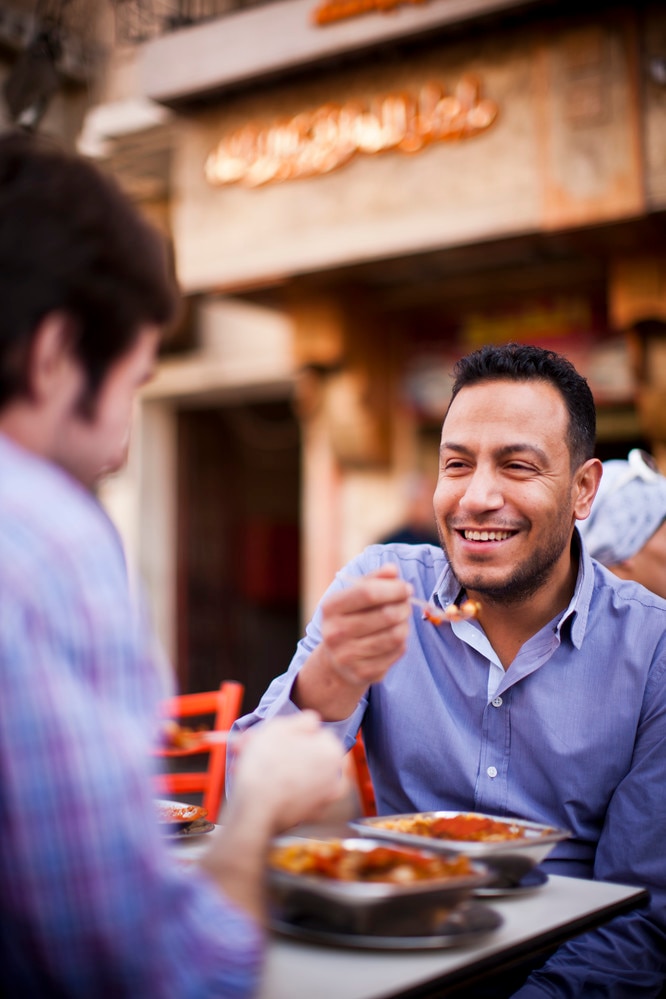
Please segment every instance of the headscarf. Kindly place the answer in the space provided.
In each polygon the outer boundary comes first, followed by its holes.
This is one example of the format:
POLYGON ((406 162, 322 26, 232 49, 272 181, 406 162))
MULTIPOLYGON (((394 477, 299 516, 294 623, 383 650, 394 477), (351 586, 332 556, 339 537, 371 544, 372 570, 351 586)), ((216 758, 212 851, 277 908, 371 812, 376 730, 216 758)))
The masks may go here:
POLYGON ((603 476, 589 518, 576 523, 591 555, 606 566, 614 566, 639 552, 666 518, 666 477, 659 473, 652 457, 639 449, 633 449, 626 460, 610 460, 603 463, 603 476))

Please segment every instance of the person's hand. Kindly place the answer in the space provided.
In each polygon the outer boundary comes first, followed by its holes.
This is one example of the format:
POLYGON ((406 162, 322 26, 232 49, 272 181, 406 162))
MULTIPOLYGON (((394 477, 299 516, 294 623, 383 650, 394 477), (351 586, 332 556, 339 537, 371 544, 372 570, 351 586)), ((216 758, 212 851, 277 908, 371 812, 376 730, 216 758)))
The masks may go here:
POLYGON ((269 833, 276 834, 301 822, 314 820, 325 807, 342 796, 347 790, 347 780, 343 773, 343 746, 336 736, 322 727, 320 718, 314 711, 305 711, 296 716, 276 718, 264 722, 247 732, 241 741, 234 770, 234 785, 232 800, 241 806, 248 802, 257 810, 262 810, 261 823, 265 822, 269 833))
POLYGON ((314 711, 305 711, 298 715, 267 720, 247 731, 233 747, 236 753, 233 789, 224 809, 221 828, 212 835, 208 848, 199 861, 200 867, 226 895, 259 921, 265 917, 265 883, 266 855, 272 837, 302 822, 315 820, 322 809, 347 791, 347 780, 343 773, 343 746, 329 730, 322 727, 320 717, 314 711))
POLYGON ((322 641, 303 666, 293 685, 291 699, 301 708, 314 708, 328 721, 344 719, 349 716, 370 685, 383 679, 390 667, 405 653, 411 614, 409 599, 413 588, 398 576, 397 566, 389 564, 352 582, 345 589, 330 596, 322 605, 322 641))
POLYGON ((352 685, 365 687, 382 679, 392 664, 405 653, 411 613, 409 599, 412 593, 411 586, 398 577, 396 566, 390 564, 355 581, 344 590, 331 596, 322 607, 322 644, 329 667, 340 679, 352 685))

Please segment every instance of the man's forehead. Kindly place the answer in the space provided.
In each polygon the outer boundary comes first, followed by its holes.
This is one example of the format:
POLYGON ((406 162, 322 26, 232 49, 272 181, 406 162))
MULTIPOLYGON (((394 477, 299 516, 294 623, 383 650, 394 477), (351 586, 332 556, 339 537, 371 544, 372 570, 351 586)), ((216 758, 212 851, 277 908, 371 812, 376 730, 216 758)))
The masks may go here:
POLYGON ((490 379, 462 387, 451 401, 444 417, 444 423, 454 419, 463 410, 466 419, 474 418, 477 413, 479 421, 487 421, 501 419, 508 422, 513 418, 523 421, 526 413, 538 420, 545 411, 552 415, 558 411, 564 419, 568 419, 568 412, 565 400, 556 386, 542 379, 532 380, 490 379))
POLYGON ((529 450, 568 449, 568 436, 569 414, 564 400, 555 386, 543 381, 517 381, 503 380, 478 383, 462 388, 452 401, 442 425, 441 445, 451 449, 477 448, 480 444, 506 454, 529 450))

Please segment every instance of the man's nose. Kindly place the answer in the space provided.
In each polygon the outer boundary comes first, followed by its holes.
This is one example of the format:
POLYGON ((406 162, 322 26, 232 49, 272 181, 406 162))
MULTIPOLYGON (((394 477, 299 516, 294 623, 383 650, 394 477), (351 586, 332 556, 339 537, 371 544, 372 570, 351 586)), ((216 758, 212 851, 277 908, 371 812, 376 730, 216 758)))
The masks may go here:
POLYGON ((460 506, 473 512, 499 509, 504 503, 503 494, 498 476, 488 469, 476 468, 468 479, 466 490, 460 500, 460 506))

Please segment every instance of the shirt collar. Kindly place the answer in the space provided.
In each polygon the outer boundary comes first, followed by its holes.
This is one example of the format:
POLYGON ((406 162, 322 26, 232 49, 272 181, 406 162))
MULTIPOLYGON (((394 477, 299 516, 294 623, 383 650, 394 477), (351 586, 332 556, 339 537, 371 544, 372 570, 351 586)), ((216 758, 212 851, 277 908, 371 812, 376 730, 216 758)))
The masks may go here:
MULTIPOLYGON (((560 618, 555 631, 561 636, 561 630, 566 621, 570 621, 570 630, 571 640, 576 648, 580 648, 584 637, 594 585, 594 572, 591 558, 585 547, 577 528, 574 533, 573 543, 578 545, 580 555, 577 579, 572 597, 568 606, 560 618)), ((433 601, 443 607, 459 600, 462 591, 460 585, 447 564, 437 580, 432 596, 433 601)))
POLYGON ((431 598, 435 604, 438 604, 443 608, 457 601, 462 593, 462 589, 459 583, 453 574, 447 562, 435 585, 431 598))
POLYGON ((558 627, 558 633, 566 620, 571 619, 571 639, 575 647, 580 649, 582 645, 590 609, 594 585, 594 571, 591 558, 582 540, 580 533, 576 527, 574 533, 573 544, 578 544, 579 554, 579 569, 574 592, 568 607, 561 618, 558 627))

